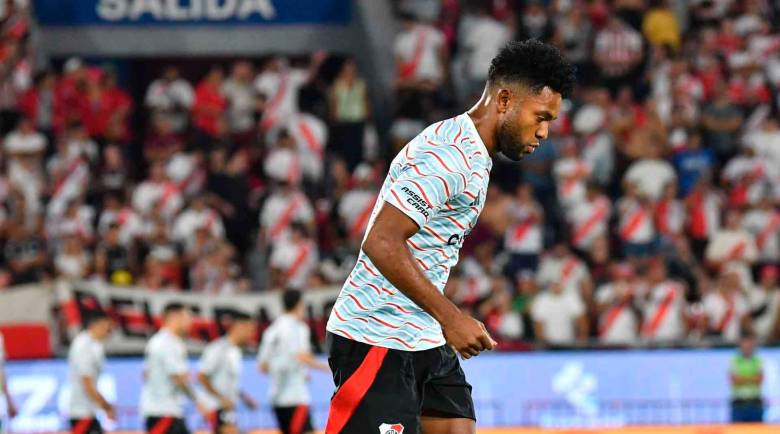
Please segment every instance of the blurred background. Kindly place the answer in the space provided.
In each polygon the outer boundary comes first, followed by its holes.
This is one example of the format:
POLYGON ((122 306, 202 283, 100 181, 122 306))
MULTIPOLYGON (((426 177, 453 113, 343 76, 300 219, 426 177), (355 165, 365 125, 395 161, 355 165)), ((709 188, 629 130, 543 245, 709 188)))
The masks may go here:
MULTIPOLYGON (((137 409, 143 348, 167 302, 182 301, 198 315, 189 344, 192 356, 224 331, 223 317, 238 309, 257 318, 257 337, 281 311, 280 290, 289 287, 304 290, 315 348, 324 353, 324 324, 341 285, 354 264, 369 214, 390 161, 404 144, 429 124, 466 111, 481 93, 491 58, 506 41, 534 38, 557 45, 577 68, 578 85, 544 145, 519 165, 497 159, 484 213, 465 243, 446 289, 448 297, 483 321, 499 344, 499 352, 462 363, 473 386, 480 431, 499 426, 520 434, 537 428, 622 429, 614 432, 699 432, 726 433, 773 432, 771 426, 727 426, 743 405, 757 407, 765 423, 780 423, 780 321, 778 317, 780 260, 780 2, 773 0, 77 0, 1 0, 0 15, 0 332, 4 337, 7 383, 21 414, 3 426, 10 432, 53 432, 64 428, 68 387, 64 354, 89 310, 108 309, 118 326, 106 346, 109 361, 99 387, 117 404, 119 417, 110 430, 140 431, 137 409), (754 354, 761 361, 757 370, 744 367, 754 354)), ((327 374, 312 374, 313 410, 317 426, 323 427, 333 386, 327 374)), ((254 348, 247 348, 243 384, 263 404, 268 380, 255 371, 254 348)), ((273 427, 267 401, 258 412, 241 412, 238 425, 249 432, 273 427)), ((205 422, 192 415, 189 426, 204 428, 205 422)))

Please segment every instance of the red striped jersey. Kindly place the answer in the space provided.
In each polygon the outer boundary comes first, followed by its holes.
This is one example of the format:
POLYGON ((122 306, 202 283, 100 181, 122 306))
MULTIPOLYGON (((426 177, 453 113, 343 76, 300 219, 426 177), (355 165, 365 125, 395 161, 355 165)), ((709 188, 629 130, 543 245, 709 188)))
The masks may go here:
MULTIPOLYGON (((457 263, 459 251, 465 237, 474 226, 484 206, 492 161, 470 117, 466 113, 455 117, 430 125, 404 147, 392 163, 368 223, 368 233, 382 205, 394 206, 414 221, 421 229, 407 241, 407 246, 426 276, 442 292, 451 268, 457 263)), ((327 330, 344 337, 372 345, 401 350, 418 351, 432 348, 446 344, 439 323, 391 284, 361 250, 356 265, 344 285, 329 318, 327 330)))

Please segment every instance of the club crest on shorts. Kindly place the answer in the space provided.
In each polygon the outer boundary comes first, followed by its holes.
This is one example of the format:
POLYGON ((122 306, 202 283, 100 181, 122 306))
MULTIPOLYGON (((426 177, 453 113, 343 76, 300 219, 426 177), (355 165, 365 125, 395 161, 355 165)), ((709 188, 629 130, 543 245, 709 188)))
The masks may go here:
POLYGON ((403 434, 404 427, 401 423, 390 424, 383 423, 379 427, 380 434, 403 434))

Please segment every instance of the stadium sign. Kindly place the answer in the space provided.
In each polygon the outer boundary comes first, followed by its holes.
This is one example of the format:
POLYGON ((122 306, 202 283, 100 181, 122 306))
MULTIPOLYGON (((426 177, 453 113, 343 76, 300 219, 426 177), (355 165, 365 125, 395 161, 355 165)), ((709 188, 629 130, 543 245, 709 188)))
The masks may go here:
POLYGON ((187 24, 206 25, 225 24, 229 25, 290 24, 348 24, 350 17, 350 0, 298 0, 294 1, 276 0, 82 0, 64 3, 48 0, 35 0, 35 13, 40 24, 44 26, 119 25, 176 25, 187 24))
MULTIPOLYGON (((258 336, 271 321, 283 313, 281 292, 234 295, 221 295, 189 293, 174 291, 164 291, 154 292, 140 288, 115 287, 93 282, 62 283, 57 289, 57 305, 61 323, 66 327, 65 334, 70 340, 82 328, 91 311, 98 310, 106 311, 116 320, 117 328, 106 345, 106 353, 111 354, 141 354, 149 337, 153 335, 159 327, 163 310, 169 303, 180 303, 189 307, 196 316, 188 343, 191 350, 199 350, 209 341, 224 334, 232 313, 239 312, 250 315, 257 320, 258 336)), ((308 290, 304 294, 304 302, 307 306, 308 316, 311 323, 321 325, 326 321, 339 289, 308 290)), ((69 342, 62 342, 64 347, 69 342)))

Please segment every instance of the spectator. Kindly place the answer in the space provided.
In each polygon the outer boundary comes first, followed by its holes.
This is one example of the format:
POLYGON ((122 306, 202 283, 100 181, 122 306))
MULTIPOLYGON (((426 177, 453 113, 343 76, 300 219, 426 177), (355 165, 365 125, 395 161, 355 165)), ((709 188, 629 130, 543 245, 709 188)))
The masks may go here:
POLYGON ((715 269, 719 269, 724 266, 734 263, 744 267, 752 264, 757 260, 758 254, 756 244, 752 235, 742 228, 742 213, 736 209, 728 209, 725 215, 725 226, 715 234, 708 244, 705 257, 710 266, 715 269))
POLYGON ((486 242, 478 245, 474 250, 474 254, 464 259, 459 267, 460 277, 457 291, 454 296, 454 300, 461 305, 471 308, 477 307, 489 298, 492 291, 494 280, 494 276, 499 270, 495 260, 496 246, 495 242, 486 242))
POLYGON ((708 148, 713 149, 721 164, 723 164, 736 154, 737 148, 736 135, 743 122, 743 117, 741 111, 731 101, 726 89, 722 84, 716 87, 714 96, 712 102, 703 108, 701 120, 705 135, 705 142, 708 148))
POLYGON ((79 280, 85 278, 91 272, 92 260, 88 250, 83 247, 81 239, 75 234, 66 236, 63 241, 61 250, 54 258, 54 267, 58 278, 69 280, 79 280))
POLYGON ((749 232, 754 238, 758 252, 757 262, 761 264, 775 264, 780 263, 780 211, 774 208, 771 197, 766 193, 761 199, 758 206, 747 211, 743 220, 743 228, 749 232))
POLYGON ((22 116, 32 120, 34 127, 45 134, 46 136, 51 137, 53 133, 56 109, 55 106, 55 91, 56 77, 51 71, 44 71, 36 74, 33 87, 27 90, 19 99, 18 106, 22 116))
POLYGON ((3 149, 8 160, 7 167, 7 173, 9 184, 20 191, 24 198, 29 219, 39 215, 41 206, 40 199, 45 187, 45 181, 42 168, 42 156, 46 146, 46 137, 34 130, 31 120, 22 119, 16 129, 5 137, 3 149))
POLYGON ((505 280, 499 278, 497 281, 499 282, 498 286, 494 286, 493 295, 480 307, 481 315, 485 320, 485 325, 491 334, 503 340, 516 341, 523 337, 524 329, 523 320, 520 313, 513 309, 511 294, 507 289, 505 280))
POLYGON ((637 341, 639 329, 639 319, 634 302, 634 297, 638 295, 639 291, 633 267, 629 264, 615 264, 612 270, 614 281, 601 286, 596 291, 595 295, 598 317, 598 333, 599 343, 606 345, 612 345, 629 346, 634 345, 637 341))
MULTIPOLYGON (((290 180, 277 178, 279 185, 264 202, 260 216, 260 224, 262 236, 266 239, 275 242, 286 236, 290 224, 294 221, 299 221, 311 229, 314 217, 314 211, 308 198, 300 191, 296 177, 290 180)), ((280 168, 280 173, 290 170, 295 160, 289 158, 277 160, 280 168), (284 165, 288 167, 280 167, 284 165)))
POLYGON ((246 152, 238 152, 231 156, 230 160, 225 163, 223 157, 214 158, 225 153, 219 151, 214 151, 210 159, 211 167, 206 184, 206 188, 211 206, 220 212, 224 222, 226 237, 236 248, 239 254, 243 257, 249 248, 251 241, 247 236, 251 231, 253 227, 251 215, 257 213, 256 208, 251 203, 250 182, 246 152), (249 211, 254 208, 254 212, 249 211))
POLYGON ((603 82, 613 95, 617 94, 618 90, 625 85, 631 85, 644 54, 642 38, 638 32, 630 27, 618 17, 614 15, 609 18, 608 25, 596 34, 594 46, 594 60, 599 69, 603 82))
POLYGON ((69 203, 84 196, 91 178, 90 169, 88 161, 77 148, 71 147, 66 140, 59 140, 56 153, 49 159, 47 166, 48 178, 52 181, 48 192, 49 200, 47 212, 50 217, 58 217, 64 213, 69 203))
MULTIPOLYGON (((759 127, 747 131, 743 139, 745 146, 752 148, 757 156, 766 162, 769 167, 777 168, 780 167, 780 128, 778 125, 778 120, 771 116, 767 116, 761 123, 759 127)), ((774 173, 775 177, 773 183, 777 184, 777 173, 774 173)))
POLYGON ((97 276, 112 285, 129 285, 135 282, 138 275, 138 271, 136 261, 136 253, 131 244, 122 241, 122 226, 116 222, 110 222, 102 234, 101 240, 98 244, 95 254, 95 272, 97 276))
POLYGON ((619 217, 619 237, 623 244, 623 254, 630 259, 638 259, 645 258, 655 253, 656 245, 656 229, 654 225, 652 203, 639 189, 637 185, 630 181, 625 184, 626 195, 617 202, 617 209, 619 217))
POLYGON ((569 214, 568 220, 571 225, 571 244, 581 252, 589 251, 596 239, 607 236, 607 225, 611 217, 612 207, 611 203, 607 197, 603 194, 598 186, 593 183, 589 183, 587 187, 585 199, 574 206, 569 214))
POLYGON ((192 291, 216 295, 234 294, 240 290, 238 284, 233 278, 234 269, 231 264, 234 251, 229 245, 223 242, 216 242, 207 246, 204 252, 205 256, 199 259, 193 267, 190 280, 192 285, 192 291))
POLYGON ((152 116, 151 125, 151 130, 148 135, 144 144, 143 154, 146 161, 149 162, 165 161, 177 152, 184 150, 184 142, 181 136, 174 131, 174 126, 170 116, 162 114, 157 114, 152 116))
POLYGON ((274 58, 267 62, 263 70, 255 79, 254 86, 258 93, 264 97, 263 112, 260 127, 262 131, 269 131, 280 126, 283 120, 299 112, 298 97, 300 89, 314 78, 317 74, 321 65, 327 57, 327 53, 323 51, 317 51, 312 55, 307 69, 291 68, 287 59, 280 57, 274 58))
MULTIPOLYGON (((462 18, 458 34, 459 50, 462 54, 457 58, 462 66, 464 80, 461 86, 461 101, 471 101, 478 98, 483 92, 488 74, 489 65, 502 46, 511 39, 511 32, 509 27, 491 15, 491 9, 488 2, 478 2, 474 12, 466 15, 462 18)), ((453 75, 453 79, 460 78, 460 74, 453 75)))
POLYGON ((668 278, 666 265, 662 259, 655 258, 648 266, 647 277, 648 286, 639 297, 639 305, 642 311, 641 337, 648 342, 655 344, 667 344, 680 341, 686 335, 686 328, 684 320, 685 292, 683 284, 668 278))
POLYGON ((767 173, 771 170, 768 166, 766 161, 756 156, 752 148, 747 147, 742 149, 741 153, 731 158, 724 168, 722 174, 723 182, 724 186, 728 187, 728 204, 732 207, 743 207, 755 204, 765 192, 766 186, 766 179, 767 173))
POLYGON ((578 295, 565 291, 562 282, 552 282, 547 290, 540 292, 534 300, 531 309, 531 313, 534 323, 535 336, 538 343, 553 346, 572 346, 585 340, 588 334, 588 328, 585 307, 578 295))
POLYGON ((542 41, 546 41, 550 40, 554 33, 553 23, 541 0, 531 0, 526 3, 525 8, 522 13, 518 14, 519 18, 518 22, 519 26, 516 38, 520 40, 531 39, 537 39, 542 41))
POLYGON ((345 60, 331 87, 329 96, 332 125, 332 132, 330 149, 347 162, 349 170, 354 170, 358 163, 363 160, 363 151, 364 131, 371 111, 368 95, 367 86, 364 80, 358 75, 357 66, 354 60, 350 58, 345 60))
POLYGON ((707 322, 707 330, 710 334, 718 337, 727 342, 736 343, 740 336, 741 330, 750 329, 752 323, 749 309, 743 288, 740 282, 739 274, 730 270, 725 270, 720 274, 716 288, 707 293, 703 298, 703 307, 707 322))
POLYGON ((125 159, 119 146, 111 144, 104 147, 103 152, 103 159, 99 167, 98 190, 102 193, 108 193, 123 194, 127 188, 130 180, 129 162, 125 159))
POLYGON ((715 155, 711 149, 702 147, 701 135, 695 131, 691 131, 687 133, 687 140, 685 140, 685 149, 674 156, 672 161, 679 177, 679 191, 684 196, 688 195, 701 177, 706 176, 710 177, 714 175, 714 170, 717 163, 715 155))
POLYGON ((724 199, 714 187, 708 177, 704 177, 698 182, 689 195, 685 198, 688 218, 687 224, 687 228, 691 238, 691 246, 697 258, 701 261, 704 257, 704 253, 709 240, 712 237, 719 231, 720 225, 720 213, 721 207, 724 203, 724 199))
POLYGON ((110 230, 113 225, 117 225, 118 235, 118 242, 126 247, 131 247, 134 241, 142 237, 144 229, 143 222, 141 218, 136 211, 125 203, 123 196, 119 193, 110 193, 104 197, 103 205, 103 209, 98 221, 98 231, 102 237, 107 237, 106 233, 110 230))
POLYGON ((680 49, 681 41, 680 27, 674 12, 670 7, 668 0, 653 0, 649 10, 644 16, 642 24, 642 30, 644 35, 650 43, 655 46, 668 46, 676 52, 680 49))
POLYGON ((444 36, 437 28, 418 22, 410 13, 400 15, 402 30, 396 37, 393 50, 398 71, 395 85, 399 88, 409 88, 424 91, 434 91, 438 89, 446 78, 445 64, 447 65, 449 55, 448 48, 444 43, 444 36))
MULTIPOLYGON (((302 112, 290 117, 287 127, 287 131, 295 143, 295 148, 300 159, 300 166, 301 174, 306 181, 313 185, 319 182, 322 178, 324 167, 325 146, 328 141, 328 127, 322 120, 309 113, 302 112)), ((359 149, 352 149, 357 153, 349 156, 349 161, 360 162, 362 153, 362 136, 359 149)))
POLYGON ((289 236, 279 241, 274 247, 270 259, 272 287, 277 288, 286 288, 305 289, 312 274, 317 269, 318 257, 317 246, 308 234, 307 224, 299 222, 293 222, 289 229, 289 236))
POLYGON ((603 109, 595 104, 587 104, 579 109, 574 116, 572 123, 574 132, 578 143, 582 150, 582 156, 587 165, 592 168, 591 179, 603 187, 607 186, 612 180, 614 169, 614 139, 607 129, 603 128, 606 121, 606 115, 603 109))
POLYGON ((227 108, 227 102, 222 92, 223 80, 223 73, 221 68, 215 66, 211 68, 205 77, 198 85, 195 90, 195 96, 192 108, 192 120, 194 125, 200 133, 208 137, 214 138, 219 136, 221 131, 220 122, 222 122, 227 108))
POLYGON ((536 270, 539 263, 539 257, 543 249, 543 210, 534 197, 531 185, 527 184, 522 184, 517 187, 514 199, 509 205, 509 212, 510 224, 504 234, 504 248, 509 254, 509 259, 504 269, 504 273, 508 278, 513 280, 521 273, 526 270, 536 270))
POLYGON ((46 234, 50 242, 54 243, 54 247, 59 247, 59 243, 66 238, 72 236, 78 237, 81 242, 88 244, 92 242, 94 235, 94 229, 92 223, 94 219, 94 211, 92 207, 76 200, 66 203, 63 214, 50 214, 46 224, 46 234))
POLYGON ((340 218, 347 238, 355 251, 359 250, 360 244, 362 241, 378 196, 378 191, 375 185, 375 174, 371 167, 364 163, 356 168, 352 177, 354 183, 354 187, 345 193, 341 199, 338 206, 338 214, 340 218))
POLYGON ((665 186, 663 196, 655 205, 653 221, 658 234, 666 241, 681 235, 683 230, 686 219, 686 210, 683 202, 677 199, 677 189, 675 183, 670 183, 665 186))
POLYGON ((180 78, 178 68, 169 66, 164 69, 162 76, 152 82, 147 90, 145 100, 146 106, 152 109, 152 115, 163 115, 169 119, 173 132, 179 133, 185 130, 188 124, 188 114, 194 102, 195 96, 192 87, 188 81, 180 78))
POLYGON ((590 300, 593 289, 593 285, 590 274, 584 262, 572 253, 567 243, 564 239, 559 239, 552 247, 547 254, 542 257, 537 274, 537 282, 541 287, 545 287, 557 282, 561 284, 565 292, 570 292, 580 297, 584 300, 590 300))
POLYGON ((199 151, 195 151, 190 153, 178 152, 168 159, 165 169, 166 175, 180 191, 185 198, 190 198, 196 195, 202 191, 205 185, 208 176, 204 161, 204 153, 199 151))
POLYGON ((17 221, 9 225, 8 238, 4 247, 4 258, 10 269, 12 285, 18 285, 33 283, 38 283, 47 278, 46 267, 49 263, 45 238, 43 237, 40 219, 36 219, 32 222, 27 222, 17 221))
POLYGON ((138 185, 134 191, 132 200, 133 208, 139 213, 144 216, 149 216, 154 208, 158 209, 164 217, 169 219, 174 217, 181 207, 183 202, 179 188, 166 175, 165 168, 162 163, 157 162, 151 164, 149 171, 149 178, 138 185))
POLYGON ((197 229, 202 228, 206 228, 214 239, 224 239, 224 227, 221 218, 217 212, 207 206, 207 200, 205 195, 201 195, 193 198, 189 207, 179 214, 172 226, 172 239, 180 243, 186 243, 193 238, 197 229))
POLYGON ((780 337, 780 318, 778 315, 778 308, 780 308, 780 288, 778 285, 778 275, 780 272, 777 265, 766 265, 761 268, 760 275, 759 284, 749 289, 747 293, 751 319, 752 317, 753 327, 758 338, 763 343, 769 343, 777 341, 780 337))
POLYGON ((567 214, 572 210, 570 209, 585 198, 586 183, 591 175, 593 168, 581 157, 576 144, 575 140, 566 140, 562 145, 562 153, 561 158, 556 161, 553 166, 553 172, 556 182, 557 187, 558 199, 567 214))
POLYGON ((586 9, 579 7, 571 7, 563 14, 559 18, 553 27, 555 33, 553 37, 553 41, 561 50, 563 54, 575 67, 579 78, 584 85, 593 82, 593 67, 591 59, 591 50, 594 37, 594 30, 592 25, 586 14, 586 9))
POLYGON ((677 182, 677 177, 673 167, 668 161, 662 159, 663 153, 663 147, 659 144, 653 144, 645 147, 647 148, 643 157, 630 165, 623 178, 624 185, 627 182, 633 183, 638 189, 637 193, 645 197, 651 201, 656 201, 662 197, 664 186, 671 182, 677 182))
POLYGON ((233 66, 230 78, 223 83, 221 91, 227 101, 227 116, 228 128, 235 142, 243 146, 251 146, 254 136, 255 122, 254 118, 255 108, 255 90, 253 84, 254 71, 252 65, 247 61, 238 61, 233 66))

